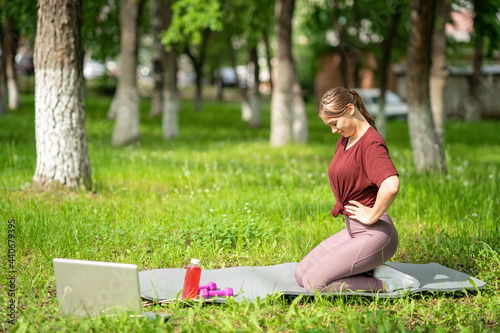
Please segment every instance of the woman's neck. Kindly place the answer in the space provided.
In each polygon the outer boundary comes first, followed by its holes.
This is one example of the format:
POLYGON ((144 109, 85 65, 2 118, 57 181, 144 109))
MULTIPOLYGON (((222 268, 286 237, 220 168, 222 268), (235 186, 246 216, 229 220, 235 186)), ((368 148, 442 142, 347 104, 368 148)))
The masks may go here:
POLYGON ((348 144, 352 144, 356 142, 359 138, 363 136, 370 127, 370 125, 367 121, 363 119, 365 121, 360 121, 359 125, 357 127, 356 125, 356 130, 353 135, 349 137, 348 144))

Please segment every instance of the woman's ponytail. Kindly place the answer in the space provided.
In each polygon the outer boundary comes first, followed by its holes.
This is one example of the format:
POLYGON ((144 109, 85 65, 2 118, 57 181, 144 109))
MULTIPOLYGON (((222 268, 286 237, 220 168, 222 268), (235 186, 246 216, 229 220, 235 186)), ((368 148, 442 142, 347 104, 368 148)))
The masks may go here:
POLYGON ((367 110, 362 99, 359 94, 355 90, 351 89, 348 91, 353 95, 357 105, 358 109, 363 116, 373 128, 377 129, 376 127, 375 120, 373 117, 367 110))

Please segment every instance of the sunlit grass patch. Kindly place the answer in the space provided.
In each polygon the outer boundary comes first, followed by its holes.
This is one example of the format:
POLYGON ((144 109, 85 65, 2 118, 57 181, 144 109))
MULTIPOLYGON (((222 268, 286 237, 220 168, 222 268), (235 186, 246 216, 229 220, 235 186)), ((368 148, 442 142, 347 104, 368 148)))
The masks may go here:
MULTIPOLYGON (((180 138, 170 141, 161 140, 161 120, 149 117, 149 100, 143 100, 141 107, 141 143, 130 147, 110 147, 113 124, 106 117, 111 97, 93 96, 87 100, 87 126, 94 188, 92 192, 38 191, 31 186, 36 161, 33 96, 24 96, 22 109, 0 118, 0 215, 3 221, 16 219, 19 313, 17 330, 22 331, 130 331, 139 328, 148 331, 328 331, 461 331, 498 331, 500 291, 499 242, 500 201, 498 183, 500 163, 500 142, 496 139, 500 124, 493 121, 471 123, 451 122, 447 124, 445 147, 448 174, 418 175, 415 171, 406 122, 389 122, 387 144, 401 178, 401 190, 390 212, 400 235, 400 247, 392 261, 420 263, 435 262, 472 275, 488 283, 482 291, 450 295, 430 294, 393 300, 351 297, 320 297, 298 298, 276 295, 254 302, 188 306, 173 304, 154 305, 153 310, 173 314, 168 323, 102 318, 91 320, 64 319, 58 316, 52 265, 53 257, 131 263, 138 265, 141 270, 185 266, 191 257, 199 257, 205 269, 253 265, 258 266, 297 261, 322 240, 343 228, 343 220, 329 215, 334 202, 326 173, 338 139, 317 118, 313 105, 308 105, 310 125, 310 143, 303 145, 294 144, 281 148, 269 148, 269 104, 264 104, 264 127, 259 129, 249 128, 242 120, 238 103, 208 101, 201 113, 195 113, 186 101, 180 113, 180 138)), ((2 329, 6 327, 2 311, 2 329)))

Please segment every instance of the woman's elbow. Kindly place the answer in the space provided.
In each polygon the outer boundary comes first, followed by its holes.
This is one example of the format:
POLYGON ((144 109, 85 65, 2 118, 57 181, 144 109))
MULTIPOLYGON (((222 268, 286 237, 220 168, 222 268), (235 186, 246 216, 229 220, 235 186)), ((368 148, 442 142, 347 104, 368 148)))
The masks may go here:
POLYGON ((398 194, 400 188, 400 184, 399 177, 398 178, 397 174, 386 179, 384 182, 386 186, 388 192, 395 196, 398 194))

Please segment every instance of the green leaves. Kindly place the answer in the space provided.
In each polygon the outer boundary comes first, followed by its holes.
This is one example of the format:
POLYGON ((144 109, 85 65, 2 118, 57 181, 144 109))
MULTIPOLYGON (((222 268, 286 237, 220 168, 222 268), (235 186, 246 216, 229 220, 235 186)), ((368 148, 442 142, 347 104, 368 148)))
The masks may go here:
POLYGON ((169 29, 165 31, 162 37, 162 41, 165 45, 169 45, 187 40, 192 44, 197 45, 201 43, 203 30, 208 29, 214 31, 219 31, 222 29, 221 14, 221 6, 219 0, 180 0, 173 2, 172 7, 173 15, 171 25, 169 29))
POLYGON ((497 50, 500 45, 500 22, 498 16, 500 9, 500 0, 473 0, 475 14, 474 19, 474 36, 476 40, 485 39, 489 42, 488 52, 488 56, 493 56, 493 50, 497 50))

